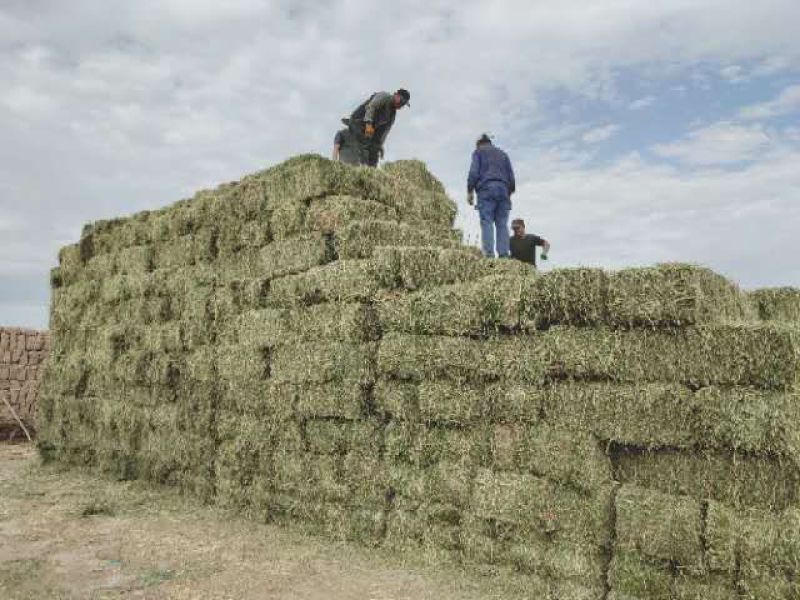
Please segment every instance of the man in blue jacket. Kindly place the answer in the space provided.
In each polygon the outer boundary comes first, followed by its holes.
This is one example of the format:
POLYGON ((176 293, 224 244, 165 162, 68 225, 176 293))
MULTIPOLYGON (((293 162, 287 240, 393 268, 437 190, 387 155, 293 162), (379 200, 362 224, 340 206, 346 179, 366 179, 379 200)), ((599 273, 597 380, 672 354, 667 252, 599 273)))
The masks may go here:
POLYGON ((483 254, 488 257, 495 257, 495 237, 497 254, 500 258, 510 256, 508 221, 511 208, 511 196, 515 190, 515 179, 512 165, 506 153, 493 145, 488 135, 483 134, 476 144, 476 149, 473 153, 468 179, 468 191, 467 200, 469 205, 475 205, 475 191, 478 197, 477 208, 480 219, 483 254))

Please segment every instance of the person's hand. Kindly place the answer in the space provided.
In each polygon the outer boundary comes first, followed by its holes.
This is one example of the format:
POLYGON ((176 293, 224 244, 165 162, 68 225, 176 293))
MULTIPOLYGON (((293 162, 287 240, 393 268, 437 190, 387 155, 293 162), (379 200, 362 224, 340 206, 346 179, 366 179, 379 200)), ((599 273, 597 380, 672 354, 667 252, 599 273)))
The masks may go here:
POLYGON ((379 147, 381 148, 378 148, 378 155, 380 160, 383 160, 384 156, 384 151, 383 147, 379 147))
POLYGON ((371 123, 366 123, 365 128, 365 136, 369 138, 372 137, 375 133, 375 129, 373 124, 371 123))
POLYGON ((542 254, 541 252, 541 259, 545 261, 549 260, 548 259, 548 257, 547 253, 543 252, 542 254))
POLYGON ((473 206, 475 202, 474 196, 474 192, 468 192, 467 197, 467 201, 468 205, 473 206))

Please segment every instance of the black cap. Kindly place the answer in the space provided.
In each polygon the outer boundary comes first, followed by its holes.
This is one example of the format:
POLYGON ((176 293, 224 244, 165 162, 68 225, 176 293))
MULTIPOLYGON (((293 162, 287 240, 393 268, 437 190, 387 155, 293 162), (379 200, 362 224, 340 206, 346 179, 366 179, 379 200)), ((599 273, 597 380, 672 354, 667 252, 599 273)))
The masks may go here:
POLYGON ((406 105, 410 107, 410 92, 403 88, 399 88, 395 93, 403 98, 404 102, 403 101, 403 105, 406 105))
POLYGON ((490 138, 488 134, 487 133, 483 133, 479 139, 476 142, 478 145, 487 143, 490 144, 492 143, 490 138))

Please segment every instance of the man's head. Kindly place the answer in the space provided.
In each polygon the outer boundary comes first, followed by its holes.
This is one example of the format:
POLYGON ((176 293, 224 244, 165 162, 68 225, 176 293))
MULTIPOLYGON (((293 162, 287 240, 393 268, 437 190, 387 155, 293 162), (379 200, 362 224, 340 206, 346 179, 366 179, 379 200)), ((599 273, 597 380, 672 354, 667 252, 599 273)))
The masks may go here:
POLYGON ((483 133, 480 137, 476 142, 476 148, 478 148, 484 145, 492 145, 492 143, 491 139, 487 133, 483 133))
POLYGON ((396 109, 399 109, 406 105, 410 106, 410 93, 407 89, 400 88, 395 92, 394 97, 394 105, 396 109))
POLYGON ((523 237, 525 234, 525 224, 523 219, 517 219, 512 220, 511 227, 515 237, 523 237))

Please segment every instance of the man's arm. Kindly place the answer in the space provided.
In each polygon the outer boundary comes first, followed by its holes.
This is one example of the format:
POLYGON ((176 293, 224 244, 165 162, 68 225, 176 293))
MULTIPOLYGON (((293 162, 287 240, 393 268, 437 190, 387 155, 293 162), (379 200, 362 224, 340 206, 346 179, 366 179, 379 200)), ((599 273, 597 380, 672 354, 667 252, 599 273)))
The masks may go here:
POLYGON ((515 176, 511 162, 507 154, 506 153, 505 160, 506 166, 508 174, 509 182, 509 195, 513 194, 515 191, 515 176))
POLYGON ((469 172, 467 185, 468 193, 472 193, 475 189, 479 179, 481 167, 480 155, 477 151, 473 152, 470 170, 469 172))
POLYGON ((542 251, 541 256, 543 260, 546 260, 550 250, 550 245, 549 241, 543 238, 538 237, 537 245, 542 246, 542 251))
POLYGON ((341 146, 339 144, 335 143, 334 143, 333 147, 332 156, 332 160, 337 161, 339 160, 341 146))
POLYGON ((375 113, 381 110, 392 102, 392 95, 385 92, 377 92, 366 106, 364 120, 365 123, 374 123, 375 113))

